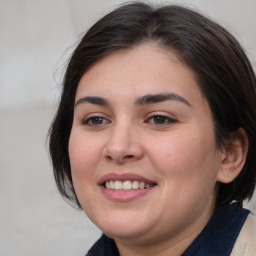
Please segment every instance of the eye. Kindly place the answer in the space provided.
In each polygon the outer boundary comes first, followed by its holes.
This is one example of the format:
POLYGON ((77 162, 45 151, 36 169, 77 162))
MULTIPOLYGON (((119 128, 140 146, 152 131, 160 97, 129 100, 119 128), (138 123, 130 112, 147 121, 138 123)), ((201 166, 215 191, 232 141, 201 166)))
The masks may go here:
POLYGON ((148 123, 158 125, 166 125, 178 122, 176 120, 171 118, 167 116, 161 115, 156 115, 151 117, 147 120, 148 123))
POLYGON ((110 123, 110 121, 105 118, 98 116, 93 116, 95 117, 90 117, 82 121, 83 126, 84 125, 93 126, 99 126, 110 123))

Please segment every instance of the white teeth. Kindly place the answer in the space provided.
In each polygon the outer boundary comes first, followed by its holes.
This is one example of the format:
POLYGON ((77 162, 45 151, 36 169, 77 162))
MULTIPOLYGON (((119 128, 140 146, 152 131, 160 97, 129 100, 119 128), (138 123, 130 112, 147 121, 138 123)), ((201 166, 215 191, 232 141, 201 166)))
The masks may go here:
POLYGON ((139 187, 140 185, 140 189, 144 189, 145 185, 145 182, 140 182, 139 187))
POLYGON ((132 189, 132 185, 131 181, 127 181, 123 182, 123 188, 122 186, 123 190, 131 190, 132 189))
POLYGON ((123 188, 123 183, 120 181, 115 181, 114 184, 114 189, 117 190, 122 190, 123 188))
POLYGON ((105 186, 107 189, 116 190, 132 190, 143 189, 147 189, 153 186, 153 184, 149 184, 144 182, 134 181, 130 181, 128 180, 123 182, 118 180, 116 181, 107 181, 105 182, 105 186))
POLYGON ((108 189, 112 188, 110 186, 110 182, 108 180, 105 184, 106 188, 108 189))
POLYGON ((133 181, 132 186, 133 189, 139 189, 140 185, 139 187, 139 182, 137 181, 133 181))
POLYGON ((115 189, 114 181, 110 181, 110 189, 115 189))

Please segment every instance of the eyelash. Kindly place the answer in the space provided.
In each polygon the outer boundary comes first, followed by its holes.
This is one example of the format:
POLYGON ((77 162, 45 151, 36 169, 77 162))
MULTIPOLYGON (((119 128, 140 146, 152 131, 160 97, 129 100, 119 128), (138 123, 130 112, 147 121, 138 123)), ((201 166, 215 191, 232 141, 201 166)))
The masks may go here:
MULTIPOLYGON (((145 121, 145 123, 149 123, 153 125, 159 126, 163 126, 173 124, 177 122, 178 121, 174 119, 164 115, 153 115, 145 121)), ((85 125, 93 127, 98 127, 107 124, 109 124, 111 121, 103 117, 99 116, 92 116, 94 117, 90 117, 82 121, 82 125, 85 125), (95 121, 96 121, 96 123, 92 123, 95 121)))
POLYGON ((156 115, 152 116, 146 120, 148 122, 154 125, 161 126, 163 126, 173 124, 177 122, 178 121, 174 119, 164 115, 156 115), (151 120, 155 121, 154 122, 154 123, 150 121, 151 120), (157 124, 158 121, 159 121, 161 122, 157 124), (164 121, 162 124, 161 121, 164 121))
POLYGON ((92 116, 94 117, 90 117, 82 121, 82 125, 93 126, 91 127, 96 127, 106 124, 110 123, 110 121, 103 117, 99 116, 92 116), (102 122, 103 120, 103 122, 95 124, 94 125, 93 121, 97 121, 97 119, 101 119, 102 122))

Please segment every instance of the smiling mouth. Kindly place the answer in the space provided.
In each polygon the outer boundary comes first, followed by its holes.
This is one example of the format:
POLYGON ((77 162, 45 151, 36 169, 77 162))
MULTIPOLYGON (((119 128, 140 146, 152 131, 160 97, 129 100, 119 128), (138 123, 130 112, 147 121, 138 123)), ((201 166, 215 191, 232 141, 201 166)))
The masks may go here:
POLYGON ((138 181, 136 180, 132 181, 128 180, 124 181, 116 180, 115 181, 111 180, 109 181, 107 181, 103 184, 106 189, 113 190, 121 190, 125 191, 134 190, 139 190, 148 189, 156 185, 157 184, 151 183, 146 183, 142 181, 138 181))

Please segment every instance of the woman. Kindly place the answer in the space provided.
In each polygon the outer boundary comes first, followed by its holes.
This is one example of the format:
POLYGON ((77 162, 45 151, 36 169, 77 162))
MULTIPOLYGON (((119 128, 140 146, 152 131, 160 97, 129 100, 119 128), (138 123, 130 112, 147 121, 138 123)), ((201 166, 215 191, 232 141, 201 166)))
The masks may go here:
POLYGON ((105 16, 88 31, 75 50, 70 60, 66 71, 59 108, 50 130, 50 151, 57 185, 61 194, 85 212, 104 234, 86 255, 256 255, 252 244, 244 236, 255 239, 254 228, 248 233, 246 226, 255 226, 254 217, 242 207, 243 200, 251 198, 255 187, 256 137, 256 81, 254 72, 241 46, 224 28, 194 11, 178 6, 168 6, 157 8, 141 3, 131 3, 123 6, 105 16))

